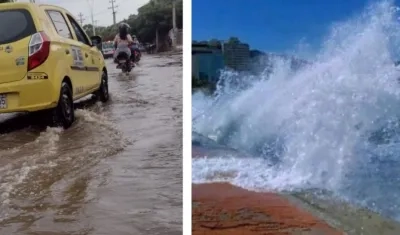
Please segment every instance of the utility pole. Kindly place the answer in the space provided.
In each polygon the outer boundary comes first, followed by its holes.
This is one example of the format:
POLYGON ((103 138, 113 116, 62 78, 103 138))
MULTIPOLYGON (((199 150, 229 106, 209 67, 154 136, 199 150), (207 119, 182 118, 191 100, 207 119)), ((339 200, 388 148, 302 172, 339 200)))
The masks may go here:
POLYGON ((119 6, 115 5, 115 0, 110 0, 111 5, 112 6, 108 8, 112 10, 113 18, 113 23, 115 26, 116 22, 116 13, 115 9, 119 6))
POLYGON ((95 26, 95 22, 93 13, 93 9, 91 12, 91 16, 93 31, 93 36, 97 35, 96 34, 95 26))
POLYGON ((83 18, 83 14, 81 13, 78 14, 80 24, 83 25, 83 23, 85 19, 83 18))
POLYGON ((94 15, 93 10, 94 12, 94 0, 90 1, 91 0, 87 0, 87 2, 90 8, 91 18, 92 25, 93 35, 97 35, 95 33, 95 28, 94 15))
POLYGON ((176 1, 174 0, 172 0, 172 17, 173 33, 173 38, 171 38, 172 42, 172 46, 174 50, 176 47, 176 39, 177 35, 176 37, 177 32, 176 23, 176 1))

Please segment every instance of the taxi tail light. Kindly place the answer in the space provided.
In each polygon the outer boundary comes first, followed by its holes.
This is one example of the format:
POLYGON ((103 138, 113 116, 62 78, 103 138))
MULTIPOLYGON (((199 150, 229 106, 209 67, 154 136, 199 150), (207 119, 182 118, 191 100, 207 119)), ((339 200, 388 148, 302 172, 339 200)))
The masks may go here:
POLYGON ((37 67, 44 63, 47 59, 49 55, 50 49, 50 41, 47 35, 43 32, 39 32, 32 35, 29 44, 28 68, 28 71, 32 70, 37 67))

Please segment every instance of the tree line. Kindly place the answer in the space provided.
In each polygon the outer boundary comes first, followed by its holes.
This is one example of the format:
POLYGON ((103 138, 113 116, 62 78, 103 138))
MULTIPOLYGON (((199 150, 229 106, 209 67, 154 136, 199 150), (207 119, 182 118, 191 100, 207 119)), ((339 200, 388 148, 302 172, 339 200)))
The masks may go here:
MULTIPOLYGON (((150 0, 149 2, 138 9, 138 14, 132 14, 126 19, 114 25, 106 27, 96 27, 96 34, 100 36, 105 40, 113 40, 118 31, 118 24, 124 22, 131 26, 131 34, 136 35, 140 42, 149 43, 153 43, 158 36, 159 36, 162 41, 163 39, 173 27, 172 22, 172 3, 174 0, 150 0)), ((183 14, 183 7, 182 0, 175 0, 176 3, 176 20, 177 28, 182 28, 183 14)), ((83 26, 83 27, 90 36, 93 35, 92 25, 88 24, 83 26)))

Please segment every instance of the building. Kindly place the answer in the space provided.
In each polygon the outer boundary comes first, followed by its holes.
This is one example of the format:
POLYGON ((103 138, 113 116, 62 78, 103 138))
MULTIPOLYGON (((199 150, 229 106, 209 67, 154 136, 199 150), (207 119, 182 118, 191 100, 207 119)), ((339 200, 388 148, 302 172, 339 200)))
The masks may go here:
POLYGON ((292 71, 295 71, 301 69, 306 66, 310 64, 309 62, 296 57, 291 55, 283 54, 267 53, 256 50, 252 50, 251 52, 250 50, 251 66, 251 71, 256 74, 262 73, 267 74, 273 72, 274 66, 277 61, 281 61, 289 64, 292 71))
POLYGON ((257 50, 251 50, 250 53, 250 58, 251 62, 250 70, 251 70, 253 74, 259 74, 263 72, 270 67, 269 58, 267 53, 257 50))
POLYGON ((248 44, 238 42, 240 41, 230 40, 225 43, 220 43, 214 39, 209 42, 205 41, 201 42, 192 43, 192 76, 197 79, 206 80, 213 83, 217 82, 219 78, 221 70, 226 68, 238 71, 247 71, 251 70, 251 63, 250 48, 248 44))
POLYGON ((219 78, 220 72, 224 67, 224 58, 220 47, 213 46, 203 43, 192 43, 192 77, 199 79, 206 80, 213 83, 217 82, 218 78, 219 78))
POLYGON ((228 43, 223 43, 222 46, 223 54, 226 67, 230 68, 237 71, 246 71, 250 69, 250 63, 251 65, 250 56, 250 47, 248 44, 237 42, 234 43, 230 42, 226 42, 228 43))

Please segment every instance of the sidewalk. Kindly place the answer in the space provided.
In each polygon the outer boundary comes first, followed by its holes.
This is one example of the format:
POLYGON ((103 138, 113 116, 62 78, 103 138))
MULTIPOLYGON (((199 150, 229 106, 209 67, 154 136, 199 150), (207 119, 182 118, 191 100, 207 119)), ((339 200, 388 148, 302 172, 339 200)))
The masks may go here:
MULTIPOLYGON (((250 191, 234 186, 228 183, 210 183, 208 184, 192 184, 192 227, 193 234, 198 235, 208 234, 213 235, 261 234, 278 235, 305 235, 309 234, 316 235, 346 234, 351 235, 400 235, 400 223, 370 210, 335 199, 317 197, 310 191, 286 193, 278 193, 270 192, 262 193, 250 191)), ((237 151, 217 144, 208 138, 192 132, 192 158, 228 156, 240 158, 247 158, 246 154, 237 151)))
POLYGON ((194 184, 192 191, 193 202, 192 217, 193 235, 201 235, 205 234, 216 235, 260 234, 281 235, 297 234, 334 235, 345 234, 328 225, 328 224, 296 206, 280 195, 275 193, 258 193, 239 188, 226 183, 214 183, 210 184, 194 184))
POLYGON ((178 47, 174 50, 166 51, 153 54, 153 55, 164 56, 180 55, 183 55, 183 50, 181 46, 178 49, 178 47))

